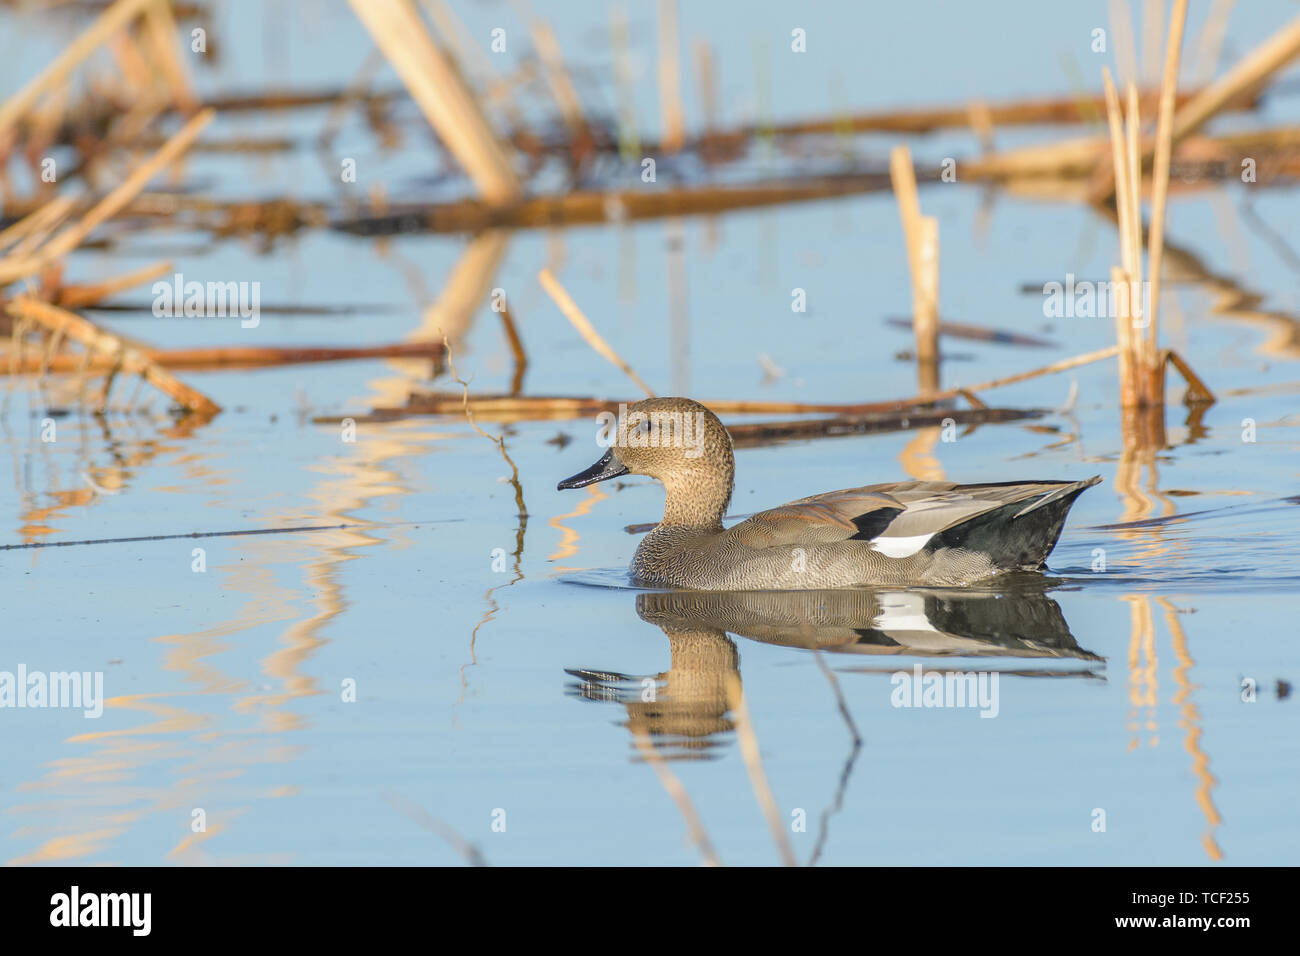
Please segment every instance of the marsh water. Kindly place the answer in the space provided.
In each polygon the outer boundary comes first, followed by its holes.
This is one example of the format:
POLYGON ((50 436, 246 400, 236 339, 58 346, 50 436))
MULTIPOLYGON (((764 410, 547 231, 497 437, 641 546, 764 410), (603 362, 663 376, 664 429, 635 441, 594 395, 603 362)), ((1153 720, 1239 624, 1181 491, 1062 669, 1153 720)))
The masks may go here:
MULTIPOLYGON (((457 864, 467 840, 491 864, 695 864, 702 858, 659 772, 676 776, 724 864, 778 862, 727 690, 738 676, 766 782, 796 858, 821 864, 1278 864, 1297 860, 1300 590, 1300 332, 1300 278, 1293 253, 1300 191, 1231 183, 1172 195, 1168 238, 1212 276, 1169 283, 1162 336, 1195 366, 1220 399, 1196 418, 1170 404, 1165 448, 1125 447, 1112 360, 984 394, 991 405, 1045 410, 1041 417, 1001 424, 795 441, 738 450, 735 515, 822 491, 918 476, 964 481, 1104 477, 1078 500, 1045 576, 991 589, 764 595, 663 594, 630 588, 624 570, 639 539, 625 527, 658 519, 662 491, 640 477, 559 493, 555 483, 599 457, 594 419, 480 424, 517 465, 526 520, 499 448, 456 415, 370 422, 363 414, 430 385, 428 361, 371 361, 182 375, 226 408, 208 424, 176 423, 161 398, 119 382, 108 415, 85 412, 74 379, 8 378, 1 436, 0 524, 0 557, 0 671, 103 673, 104 709, 0 708, 0 859, 10 863, 167 864, 457 864), (919 672, 983 674, 984 703, 935 707, 899 694, 919 672), (1222 311, 1224 282, 1259 296, 1260 317, 1222 311), (176 535, 252 530, 284 533, 181 538, 176 535), (336 419, 358 417, 354 442, 336 419)), ((459 315, 455 365, 474 393, 508 390, 512 358, 487 292, 505 289, 528 355, 525 394, 638 398, 632 383, 589 349, 536 283, 549 265, 611 343, 656 390, 700 398, 852 403, 915 393, 910 333, 886 322, 911 310, 906 264, 894 196, 886 192, 716 216, 462 237, 416 233, 379 240, 316 228, 273 244, 155 227, 69 259, 74 276, 108 276, 168 255, 188 278, 260 281, 262 304, 352 306, 355 313, 263 314, 256 329, 232 319, 153 318, 142 290, 120 296, 141 308, 93 314, 104 326, 159 346, 388 343, 459 315), (464 311, 438 297, 467 263, 488 263, 479 299, 464 311), (807 312, 791 312, 792 289, 806 290, 807 312)), ((683 35, 709 34, 720 62, 720 101, 735 119, 766 110, 778 117, 1068 91, 1071 62, 1093 83, 1087 37, 1106 9, 1024 3, 996 21, 954 3, 941 33, 905 4, 853 13, 763 5, 682 11, 683 35), (792 25, 813 38, 802 61, 785 54, 792 25)), ((944 384, 981 382, 1112 344, 1111 320, 1045 316, 1042 283, 1107 275, 1118 254, 1112 225, 1082 203, 1016 198, 957 183, 924 187, 922 205, 941 222, 943 316, 1051 339, 1047 349, 945 339, 944 384)), ((347 82, 370 48, 344 3, 318 4, 300 21, 290 5, 227 7, 225 60, 200 75, 205 89, 347 82)), ((339 198, 340 184, 311 148, 324 112, 218 119, 215 134, 289 134, 303 145, 285 156, 194 155, 186 175, 213 196, 339 198)), ((332 147, 395 199, 446 195, 431 137, 408 103, 400 148, 385 149, 353 118, 332 147)), ((609 76, 606 6, 547 11, 579 76, 609 76)), ((0 12, 5 91, 32 74, 61 39, 11 10, 0 12)), ((1289 3, 1253 3, 1233 14, 1224 58, 1239 55, 1295 14, 1289 3)), ((632 11, 641 117, 654 128, 654 15, 632 11)), ((971 155, 966 134, 913 139, 917 156, 971 155)), ((508 15, 502 4, 456 7, 476 36, 508 15)), ((1257 122, 1292 123, 1300 98, 1280 93, 1263 104, 1257 122)), ((884 157, 893 139, 863 136, 851 145, 863 159, 884 157)), ((608 169, 609 183, 641 182, 634 163, 608 169)), ((704 173, 660 164, 660 183, 704 173)))

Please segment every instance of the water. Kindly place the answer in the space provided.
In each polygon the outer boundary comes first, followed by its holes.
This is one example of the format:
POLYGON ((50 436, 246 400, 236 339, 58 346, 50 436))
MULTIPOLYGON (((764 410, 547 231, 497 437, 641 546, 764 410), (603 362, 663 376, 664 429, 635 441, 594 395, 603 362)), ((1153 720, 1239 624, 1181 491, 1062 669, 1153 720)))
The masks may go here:
MULTIPOLYGON (((455 416, 360 424, 355 443, 313 417, 362 413, 427 383, 419 363, 382 361, 182 375, 227 408, 205 427, 175 426, 161 408, 88 416, 65 380, 12 382, 2 426, 4 544, 330 526, 323 530, 0 551, 0 670, 103 672, 104 715, 57 709, 0 709, 0 859, 15 863, 460 863, 443 827, 474 843, 491 864, 695 864, 701 855, 634 734, 651 729, 725 864, 779 860, 747 770, 727 695, 728 675, 739 675, 764 771, 797 858, 822 863, 1286 863, 1297 857, 1296 657, 1300 351, 1271 325, 1218 315, 1204 285, 1174 283, 1165 301, 1165 343, 1183 352, 1221 398, 1198 423, 1170 405, 1167 448, 1146 456, 1124 452, 1112 361, 986 394, 998 406, 1061 409, 1037 420, 961 430, 948 442, 936 430, 795 442, 738 451, 737 515, 813 493, 916 474, 976 481, 1104 476, 1075 506, 1045 582, 986 593, 903 592, 818 598, 827 618, 811 628, 806 596, 747 603, 637 591, 623 573, 638 539, 623 528, 658 518, 662 492, 645 478, 558 493, 554 484, 595 459, 595 421, 493 424, 518 468, 528 519, 522 523, 499 449, 455 416), (997 672, 997 707, 899 707, 895 691, 919 663, 923 670, 997 672), (54 417, 58 441, 41 441, 44 418, 54 417)), ((529 394, 636 396, 633 385, 587 348, 535 283, 548 263, 612 344, 655 388, 711 399, 870 400, 914 392, 908 333, 884 323, 911 308, 896 209, 888 194, 672 222, 511 234, 489 281, 507 291, 529 355, 529 394), (670 332, 672 255, 681 242, 687 348, 670 332), (808 313, 791 314, 791 289, 807 290, 808 313), (764 386, 761 354, 786 372, 764 386)), ((70 276, 111 276, 170 252, 187 277, 261 280, 263 303, 375 305, 358 317, 264 317, 255 331, 230 320, 157 320, 146 312, 97 316, 106 326, 155 344, 376 344, 405 337, 469 248, 463 237, 405 236, 384 243, 310 230, 262 255, 253 243, 141 232, 118 255, 75 254, 70 276)), ((1057 53, 1087 47, 1058 12, 934 35, 900 8, 807 27, 840 52, 786 63, 787 16, 762 7, 748 31, 683 12, 684 33, 710 31, 733 103, 751 86, 754 34, 771 31, 774 116, 822 112, 836 73, 855 108, 947 101, 976 89, 994 99, 1064 89, 1057 53), (875 65, 853 43, 885 30, 938 45, 931 71, 908 67, 920 46, 874 43, 875 65), (1023 70, 987 47, 1007 43, 1026 58, 1023 70)), ((934 187, 921 199, 943 228, 941 307, 946 317, 1053 338, 1051 351, 954 341, 944 383, 983 381, 1110 344, 1110 320, 1049 320, 1021 284, 1105 274, 1117 254, 1112 228, 1082 206, 983 196, 974 188, 934 187)), ((1282 311, 1297 308, 1297 276, 1273 243, 1241 214, 1244 201, 1283 234, 1300 213, 1295 189, 1230 186, 1177 194, 1170 203, 1169 238, 1282 311)), ((281 37, 290 53, 267 68, 258 43, 238 44, 208 86, 345 82, 366 53, 340 4, 313 27, 281 37)), ((201 155, 190 172, 218 195, 335 196, 338 188, 309 150, 265 161, 201 155)), ((386 156, 355 122, 339 138, 370 178, 412 196, 431 165, 423 129, 412 115, 404 148, 386 156)), ((455 357, 475 392, 503 391, 513 371, 497 319, 483 302, 455 357)), ((577 67, 607 77, 604 7, 555 17, 577 67)), ((1234 11, 1227 50, 1240 53, 1294 13, 1283 3, 1234 11)), ((220 125, 215 133, 286 128, 309 143, 324 119, 321 113, 220 125)), ((642 22, 643 114, 653 127, 653 22, 642 22)), ((917 156, 971 148, 956 136, 914 141, 917 156)), ((471 4, 461 13, 475 30, 505 12, 471 4)), ((1258 122, 1283 123, 1296 100, 1278 97, 1258 122)), ((1101 6, 1079 17, 1082 34, 1106 17, 1101 6)), ((884 155, 887 139, 862 139, 863 154, 884 155)), ((261 22, 244 4, 229 17, 261 22)))

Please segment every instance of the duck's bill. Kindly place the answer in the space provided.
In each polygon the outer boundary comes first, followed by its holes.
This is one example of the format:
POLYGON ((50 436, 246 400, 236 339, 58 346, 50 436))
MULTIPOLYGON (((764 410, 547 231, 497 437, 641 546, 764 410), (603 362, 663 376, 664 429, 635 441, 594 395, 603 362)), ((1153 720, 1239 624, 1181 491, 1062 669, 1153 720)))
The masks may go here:
POLYGON ((628 469, 615 457, 611 448, 601 459, 585 470, 558 483, 557 490, 564 490, 578 488, 594 483, 621 476, 628 473, 628 469))

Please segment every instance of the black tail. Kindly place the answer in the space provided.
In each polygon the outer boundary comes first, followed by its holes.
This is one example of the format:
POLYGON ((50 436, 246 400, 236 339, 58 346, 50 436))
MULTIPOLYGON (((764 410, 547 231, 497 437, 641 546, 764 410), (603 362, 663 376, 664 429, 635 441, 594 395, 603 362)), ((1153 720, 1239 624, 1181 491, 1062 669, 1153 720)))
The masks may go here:
POLYGON ((928 548, 961 548, 987 554, 1000 566, 1008 570, 1037 570, 1042 568, 1046 558, 1055 547, 1070 509, 1080 493, 1103 480, 1099 475, 1089 479, 1069 483, 1063 482, 1037 496, 1010 503, 978 515, 935 536, 928 544, 928 548))

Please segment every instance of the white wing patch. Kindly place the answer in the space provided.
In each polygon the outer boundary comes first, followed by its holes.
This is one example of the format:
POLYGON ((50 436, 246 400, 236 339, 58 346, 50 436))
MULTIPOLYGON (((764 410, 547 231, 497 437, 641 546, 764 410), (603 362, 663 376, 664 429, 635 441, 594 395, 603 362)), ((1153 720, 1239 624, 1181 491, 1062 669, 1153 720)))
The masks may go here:
POLYGON ((903 558, 919 552, 933 536, 933 532, 928 534, 909 536, 901 536, 889 537, 881 536, 871 539, 869 543, 879 552, 891 558, 903 558))

